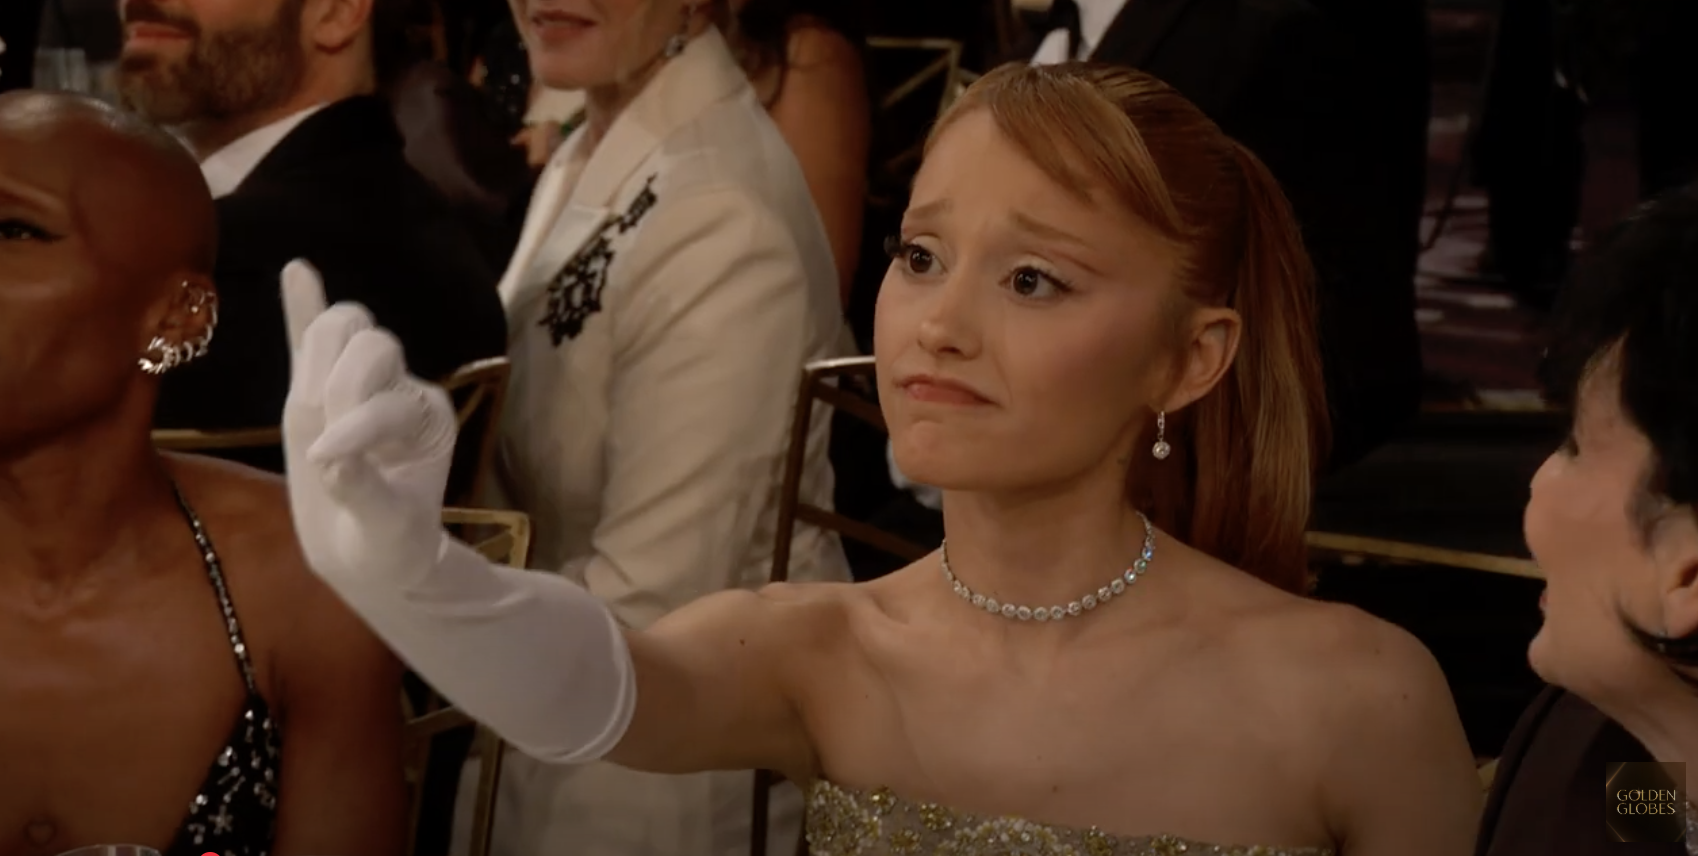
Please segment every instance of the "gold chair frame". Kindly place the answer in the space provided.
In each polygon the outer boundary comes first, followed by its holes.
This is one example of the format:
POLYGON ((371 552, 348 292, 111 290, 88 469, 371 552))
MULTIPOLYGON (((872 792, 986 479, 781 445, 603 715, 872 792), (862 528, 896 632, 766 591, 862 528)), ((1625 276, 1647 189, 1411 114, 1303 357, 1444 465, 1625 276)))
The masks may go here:
MULTIPOLYGON (((499 423, 505 404, 511 370, 510 361, 505 357, 493 357, 472 362, 458 369, 439 383, 455 403, 457 425, 463 438, 471 421, 479 414, 488 414, 472 459, 472 472, 469 483, 458 495, 448 497, 449 504, 469 504, 476 499, 488 474, 498 439, 499 423)), ((190 429, 157 429, 152 432, 153 443, 159 450, 186 453, 203 453, 237 449, 281 448, 281 428, 273 427, 209 431, 190 429)), ((457 448, 456 461, 460 460, 457 448)))
POLYGON ((1533 561, 1519 558, 1470 552, 1419 544, 1345 534, 1311 531, 1305 539, 1312 550, 1339 556, 1348 564, 1368 559, 1376 559, 1387 563, 1428 565, 1492 573, 1531 579, 1544 579, 1542 572, 1533 561))
MULTIPOLYGON (((871 37, 864 42, 869 52, 935 52, 938 56, 879 96, 875 104, 875 113, 885 114, 912 97, 924 87, 942 77, 941 95, 933 116, 942 116, 964 89, 966 74, 960 66, 964 46, 957 40, 940 38, 871 37)), ((921 134, 919 138, 877 165, 878 169, 894 174, 904 173, 908 164, 917 163, 923 150, 925 134, 921 134)))
POLYGON ((494 357, 472 362, 457 370, 440 384, 455 403, 457 426, 461 437, 465 437, 468 427, 479 414, 486 414, 473 459, 471 480, 461 495, 448 498, 450 503, 470 504, 477 501, 487 477, 499 437, 500 422, 505 406, 511 372, 511 361, 506 357, 494 357))
MULTIPOLYGON (((478 724, 460 710, 437 698, 427 701, 424 711, 413 711, 403 695, 403 707, 408 708, 404 736, 409 784, 416 789, 421 787, 433 740, 438 736, 462 728, 476 728, 473 746, 466 756, 479 758, 481 763, 474 801, 469 856, 488 856, 493 833, 495 804, 505 749, 504 741, 491 730, 478 724)), ((528 560, 532 534, 530 519, 520 512, 476 509, 445 508, 442 515, 443 524, 469 533, 480 528, 493 528, 496 533, 472 543, 475 549, 492 561, 523 568, 528 560)), ((415 789, 409 805, 407 854, 415 853, 422 807, 421 794, 415 789)))
POLYGON ((166 451, 190 453, 234 449, 282 447, 281 428, 275 427, 213 431, 205 431, 194 429, 157 429, 152 432, 152 439, 156 448, 166 451))

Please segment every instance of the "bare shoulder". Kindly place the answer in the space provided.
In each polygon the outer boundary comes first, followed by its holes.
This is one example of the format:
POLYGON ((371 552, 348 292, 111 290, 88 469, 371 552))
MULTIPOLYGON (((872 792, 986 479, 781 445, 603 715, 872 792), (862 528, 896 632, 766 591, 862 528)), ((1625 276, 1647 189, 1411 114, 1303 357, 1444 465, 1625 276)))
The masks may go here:
POLYGON ((236 573, 260 574, 270 581, 308 573, 294 530, 285 481, 281 476, 223 460, 195 455, 168 455, 166 464, 187 500, 201 518, 218 551, 233 553, 226 562, 236 573))
POLYGON ((1313 690, 1300 694, 1313 705, 1346 716, 1416 695, 1437 696, 1449 703, 1448 689, 1438 664, 1424 644, 1406 630, 1349 605, 1327 602, 1270 589, 1265 608, 1244 628, 1276 663, 1263 663, 1291 686, 1313 690))
POLYGON ((1411 694, 1437 695, 1449 702, 1448 689, 1440 667, 1426 646, 1408 631, 1351 606, 1308 599, 1301 610, 1294 610, 1296 643, 1303 648, 1304 660, 1315 679, 1326 680, 1336 694, 1335 703, 1353 708, 1410 698, 1411 694))
POLYGON ((1260 624, 1247 627, 1264 652, 1253 658, 1262 673, 1262 691, 1281 690, 1286 721, 1295 725, 1290 732, 1303 744, 1301 756, 1310 758, 1324 770, 1351 769, 1360 764, 1398 770, 1419 779, 1410 764, 1429 770, 1471 771, 1471 756, 1446 676, 1427 647, 1410 632, 1351 606, 1299 597, 1281 592, 1282 605, 1268 611, 1260 624))
POLYGON ((1345 851, 1396 854, 1463 853, 1470 845, 1480 806, 1479 788, 1468 743, 1445 676, 1427 648, 1411 633, 1353 607, 1297 596, 1244 577, 1229 586, 1243 594, 1231 600, 1243 608, 1226 612, 1221 634, 1232 640, 1227 650, 1246 693, 1242 702, 1262 708, 1264 721, 1279 722, 1285 756, 1317 785, 1322 814, 1335 839, 1346 843, 1345 851))
POLYGON ((819 65, 859 68, 862 62, 860 52, 851 40, 838 30, 815 18, 804 17, 792 24, 787 38, 786 49, 790 65, 805 67, 819 65))
POLYGON ((194 455, 168 455, 166 464, 189 502, 203 522, 224 570, 251 647, 264 659, 259 668, 276 674, 283 686, 315 673, 333 659, 352 668, 384 668, 387 652, 379 640, 308 567, 294 529, 286 483, 281 476, 226 461, 194 455), (248 606, 263 603, 263 609, 248 606))
POLYGON ((1403 629, 1352 606, 1323 601, 1277 589, 1245 573, 1204 557, 1198 576, 1205 580, 1196 595, 1211 604, 1211 636, 1228 641, 1227 653, 1241 667, 1245 685, 1264 698, 1279 698, 1280 711, 1294 722, 1312 723, 1330 744, 1343 734, 1336 728, 1344 720, 1360 720, 1352 728, 1399 729, 1422 726, 1393 714, 1394 705, 1416 719, 1455 717, 1447 682, 1434 657, 1418 639, 1403 629))

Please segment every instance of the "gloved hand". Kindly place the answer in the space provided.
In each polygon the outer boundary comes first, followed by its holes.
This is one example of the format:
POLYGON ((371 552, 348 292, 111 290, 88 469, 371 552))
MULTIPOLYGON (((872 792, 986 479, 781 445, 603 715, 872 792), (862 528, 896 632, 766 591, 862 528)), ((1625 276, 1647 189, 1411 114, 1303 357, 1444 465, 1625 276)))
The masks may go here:
POLYGON ((407 589, 417 585, 437 562, 442 538, 441 501, 450 471, 457 430, 454 409, 443 389, 408 375, 402 345, 358 304, 340 304, 327 310, 319 274, 299 259, 285 267, 282 276, 283 297, 293 353, 293 371, 283 419, 284 454, 291 487, 291 505, 309 564, 339 588, 374 584, 407 589))
POLYGON ((456 434, 455 414, 444 391, 407 374, 401 345, 358 306, 343 303, 326 310, 322 284, 311 267, 297 260, 282 272, 283 296, 293 352, 293 376, 282 423, 291 509, 308 564, 397 654, 468 715, 487 724, 512 745, 542 760, 569 763, 596 759, 615 746, 630 722, 635 705, 635 674, 622 630, 602 602, 561 576, 496 566, 443 532, 439 516, 456 434))

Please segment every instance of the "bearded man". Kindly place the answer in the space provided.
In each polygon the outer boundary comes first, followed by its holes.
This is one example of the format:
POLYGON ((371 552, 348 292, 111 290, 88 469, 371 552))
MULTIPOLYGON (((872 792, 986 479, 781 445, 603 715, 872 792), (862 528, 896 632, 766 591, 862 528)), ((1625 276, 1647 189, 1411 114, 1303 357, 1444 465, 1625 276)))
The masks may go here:
MULTIPOLYGON (((331 299, 361 302, 399 338, 426 377, 442 377, 468 362, 506 352, 505 323, 492 268, 445 202, 405 160, 402 138, 386 101, 373 94, 400 59, 406 0, 123 0, 125 37, 117 84, 125 104, 176 133, 194 152, 216 200, 219 234, 215 279, 221 299, 219 337, 204 357, 163 377, 155 426, 211 430, 278 426, 288 383, 289 357, 277 287, 278 272, 293 258, 306 258, 320 271, 331 299)), ((280 470, 281 457, 268 454, 244 462, 280 470)))

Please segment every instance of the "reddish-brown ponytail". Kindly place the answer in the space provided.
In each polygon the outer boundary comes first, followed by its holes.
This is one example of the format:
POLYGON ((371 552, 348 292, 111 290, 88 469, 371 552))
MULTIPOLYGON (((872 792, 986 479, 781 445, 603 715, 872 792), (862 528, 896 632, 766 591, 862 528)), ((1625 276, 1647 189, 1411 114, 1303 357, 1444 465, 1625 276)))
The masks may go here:
MULTIPOLYGON (((1079 63, 1044 67, 1007 65, 976 81, 938 125, 939 131, 964 110, 987 109, 1003 132, 1054 179, 1088 198, 1103 192, 1184 249, 1183 300, 1175 301, 1177 312, 1197 304, 1232 307, 1243 319, 1236 359, 1216 388, 1182 413, 1168 414, 1167 437, 1174 454, 1163 462, 1134 463, 1128 474, 1128 497, 1164 529, 1192 546, 1287 590, 1303 590, 1307 576, 1304 536, 1310 512, 1313 475, 1325 444, 1326 408, 1315 325, 1313 275, 1293 212, 1267 167, 1169 86, 1142 72, 1119 67, 1079 63)), ((1146 443, 1153 442, 1153 417, 1146 443)))

